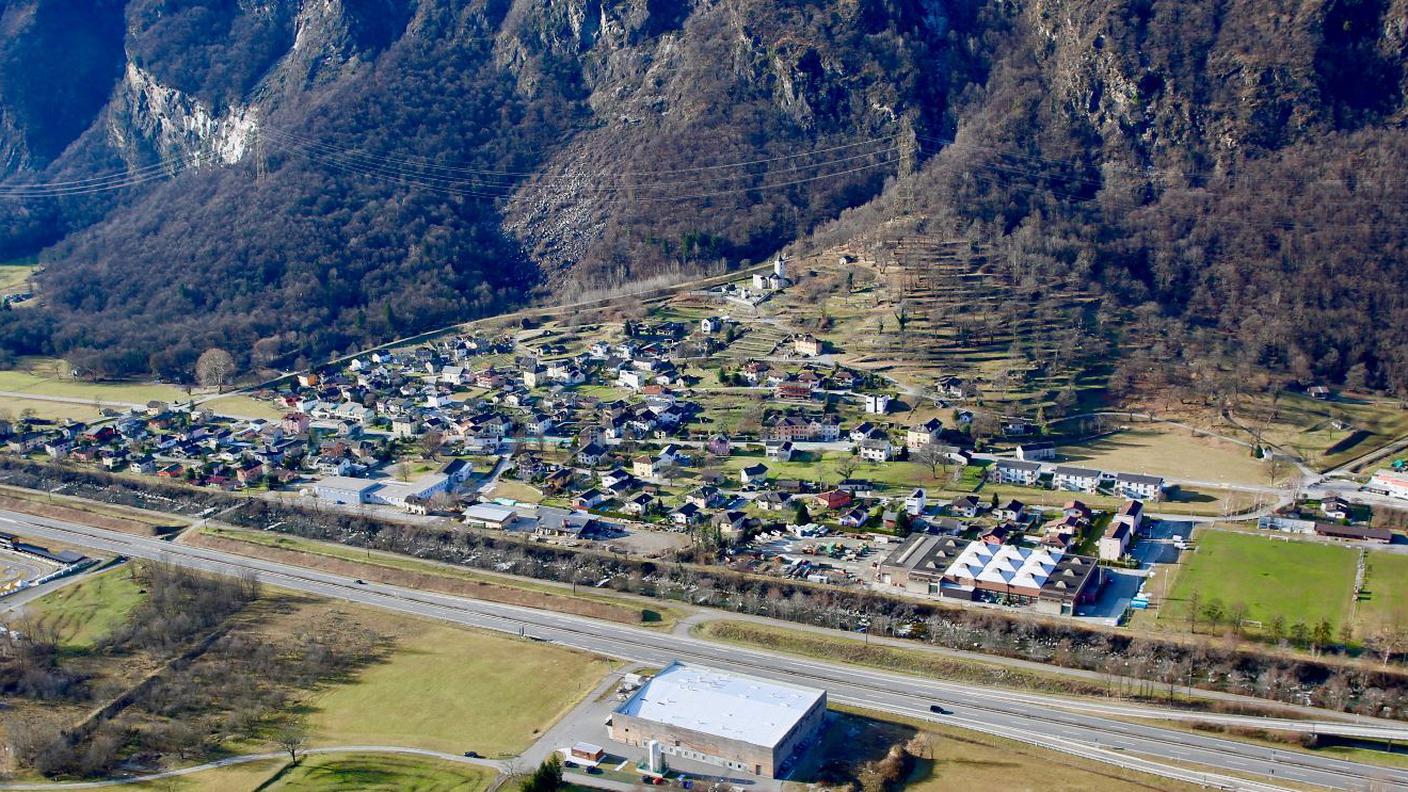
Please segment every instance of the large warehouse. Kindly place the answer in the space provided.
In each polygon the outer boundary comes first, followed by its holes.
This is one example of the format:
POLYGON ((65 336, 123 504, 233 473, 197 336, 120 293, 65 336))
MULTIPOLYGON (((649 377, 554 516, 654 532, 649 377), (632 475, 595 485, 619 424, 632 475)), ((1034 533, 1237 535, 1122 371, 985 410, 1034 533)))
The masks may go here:
POLYGON ((607 725, 611 740, 643 748, 655 740, 664 753, 765 777, 779 777, 803 748, 815 740, 825 723, 826 691, 676 662, 661 671, 614 711, 607 725))

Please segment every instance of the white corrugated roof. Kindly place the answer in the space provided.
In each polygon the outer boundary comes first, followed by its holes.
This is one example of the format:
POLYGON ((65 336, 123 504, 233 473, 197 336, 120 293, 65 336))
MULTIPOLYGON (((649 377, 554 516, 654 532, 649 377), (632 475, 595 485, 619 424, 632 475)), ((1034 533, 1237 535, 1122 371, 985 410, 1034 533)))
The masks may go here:
POLYGON ((1033 588, 1041 588, 1064 554, 1062 550, 1055 550, 1043 547, 1032 548, 1009 545, 989 545, 976 541, 970 543, 949 566, 944 574, 957 579, 972 579, 992 583, 1004 583, 1009 585, 1033 588))
POLYGON ((710 668, 677 662, 664 669, 619 707, 616 712, 707 734, 767 747, 775 747, 824 694, 823 690, 785 684, 710 668))

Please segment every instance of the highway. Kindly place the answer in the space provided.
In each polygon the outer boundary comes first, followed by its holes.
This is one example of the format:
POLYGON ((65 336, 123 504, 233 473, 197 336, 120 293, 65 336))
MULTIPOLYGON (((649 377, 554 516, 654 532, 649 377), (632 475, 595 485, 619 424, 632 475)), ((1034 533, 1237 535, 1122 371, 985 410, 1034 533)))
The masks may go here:
POLYGON ((1278 781, 1349 790, 1408 789, 1408 769, 1384 768, 1116 719, 1100 713, 1115 712, 1111 707, 1044 696, 951 683, 780 654, 550 612, 378 584, 362 585, 338 575, 1 510, 0 529, 137 558, 157 559, 218 574, 256 574, 264 584, 465 625, 510 633, 655 666, 681 659, 782 681, 825 688, 835 702, 911 717, 933 720, 1142 771, 1214 787, 1263 791, 1283 789, 1278 781), (939 703, 949 713, 934 715, 928 707, 939 703), (1210 768, 1206 774, 1191 765, 1210 768))

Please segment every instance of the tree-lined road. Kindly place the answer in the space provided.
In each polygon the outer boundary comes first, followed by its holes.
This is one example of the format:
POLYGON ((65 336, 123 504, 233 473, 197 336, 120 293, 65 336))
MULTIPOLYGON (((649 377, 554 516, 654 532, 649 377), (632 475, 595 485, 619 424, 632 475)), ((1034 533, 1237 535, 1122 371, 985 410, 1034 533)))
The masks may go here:
MULTIPOLYGON (((1 510, 0 529, 134 557, 164 561, 221 575, 257 574, 264 584, 465 625, 511 633, 656 666, 679 658, 783 681, 824 687, 837 702, 918 718, 931 719, 1164 776, 1225 787, 1258 790, 1273 789, 1275 779, 1340 789, 1408 788, 1408 770, 1379 767, 1112 719, 1079 702, 945 682, 801 658, 556 613, 381 585, 362 585, 338 575, 1 510), (938 702, 952 714, 934 716, 928 708, 938 702), (1213 776, 1187 769, 1191 764, 1212 768, 1213 776), (1231 774, 1264 776, 1266 783, 1248 781, 1231 774)), ((1408 729, 1394 730, 1400 739, 1408 738, 1408 729)))

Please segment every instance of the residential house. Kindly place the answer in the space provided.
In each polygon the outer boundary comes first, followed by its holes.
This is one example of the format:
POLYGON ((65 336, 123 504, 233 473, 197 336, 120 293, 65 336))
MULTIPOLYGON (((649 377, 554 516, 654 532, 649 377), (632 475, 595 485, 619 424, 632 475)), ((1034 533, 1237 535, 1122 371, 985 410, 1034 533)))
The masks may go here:
POLYGON ((922 424, 909 427, 906 432, 906 447, 912 452, 917 451, 940 440, 942 431, 942 423, 936 417, 922 424))
POLYGON ((789 440, 769 440, 765 442, 765 454, 768 459, 777 461, 786 462, 790 461, 793 455, 794 449, 792 442, 789 440))
POLYGON ((587 467, 594 467, 600 463, 603 458, 607 455, 608 449, 604 446, 596 442, 591 442, 579 449, 575 456, 577 462, 587 467))
POLYGON ((702 517, 703 512, 697 505, 691 502, 687 502, 676 509, 670 514, 671 523, 677 527, 684 528, 697 524, 702 517))
POLYGON ((1053 460, 1056 455, 1054 443, 1049 442, 1032 442, 1018 445, 1015 450, 1015 454, 1018 460, 1025 461, 1034 461, 1053 460))
POLYGON ((606 500, 605 496, 597 489, 590 489, 577 495, 573 501, 573 507, 580 509, 589 509, 596 508, 602 505, 606 500))
POLYGON ((715 434, 709 438, 706 444, 706 450, 710 455, 718 457, 725 457, 729 456, 731 452, 730 441, 727 436, 720 434, 715 434))
POLYGON ((979 514, 982 509, 982 501, 974 495, 964 495, 954 500, 948 504, 948 511, 954 515, 970 519, 975 518, 979 514))
POLYGON ((1096 492, 1104 474, 1098 470, 1069 466, 1057 466, 1053 471, 1052 486, 1056 489, 1071 491, 1096 492))
POLYGON ((745 533, 748 519, 746 514, 741 511, 728 511, 716 514, 713 518, 711 523, 719 532, 723 538, 732 540, 740 538, 745 533))
POLYGON ((891 400, 890 396, 883 394, 867 394, 863 396, 863 404, 866 413, 882 415, 888 413, 891 400))
POLYGON ((1126 554, 1132 534, 1128 523, 1112 521, 1107 526, 1097 543, 1097 549, 1099 560, 1112 561, 1120 559, 1126 554))
POLYGON ((873 462, 887 462, 892 458, 893 448, 888 439, 868 439, 860 443, 859 452, 862 459, 873 462))
POLYGON ((790 500, 790 496, 782 492, 771 491, 760 494, 753 502, 755 506, 765 511, 780 512, 785 510, 790 500))
POLYGON ((993 511, 993 514, 996 519, 1005 521, 1018 522, 1022 521, 1026 513, 1026 505, 1017 500, 1011 499, 993 511))
POLYGON ((759 485, 765 483, 769 470, 765 465, 759 463, 745 467, 740 470, 740 483, 745 486, 752 485, 759 485))
POLYGON ((864 507, 857 507, 852 509, 842 516, 839 521, 842 526, 853 529, 859 529, 869 522, 870 518, 869 512, 864 507))
POLYGON ((802 334, 795 337, 793 341, 794 354, 809 357, 814 357, 823 354, 825 347, 825 342, 809 334, 802 334))
POLYGON ((926 491, 922 488, 915 488, 905 501, 904 508, 907 513, 912 516, 918 516, 923 514, 927 506, 927 498, 926 491))
POLYGON ((850 492, 840 489, 836 489, 817 494, 816 499, 819 505, 829 510, 838 510, 849 506, 854 500, 853 496, 850 492))
POLYGON ((1149 501, 1157 501, 1162 499, 1165 484, 1163 477, 1126 473, 1120 473, 1115 476, 1114 489, 1116 493, 1128 498, 1149 501))
POLYGON ((648 493, 642 492, 627 500, 623 507, 623 511, 634 516, 645 516, 651 513, 656 508, 656 499, 648 493))
POLYGON ((1349 518, 1350 514, 1350 507, 1348 502, 1337 496, 1329 496, 1322 499, 1320 506, 1321 513, 1326 517, 1336 520, 1344 520, 1349 518))
POLYGON ((1111 523, 1121 523, 1127 525, 1131 536, 1137 535, 1143 527, 1144 518, 1143 503, 1137 500, 1130 500, 1123 503, 1112 518, 1111 523))
POLYGON ((1002 460, 992 467, 989 476, 994 476, 999 483, 1027 486, 1035 486, 1040 478, 1041 470, 1040 464, 1033 462, 1002 460))
POLYGON ((643 455, 636 457, 633 461, 633 469, 634 475, 643 478, 654 478, 657 473, 658 461, 648 456, 643 455))

